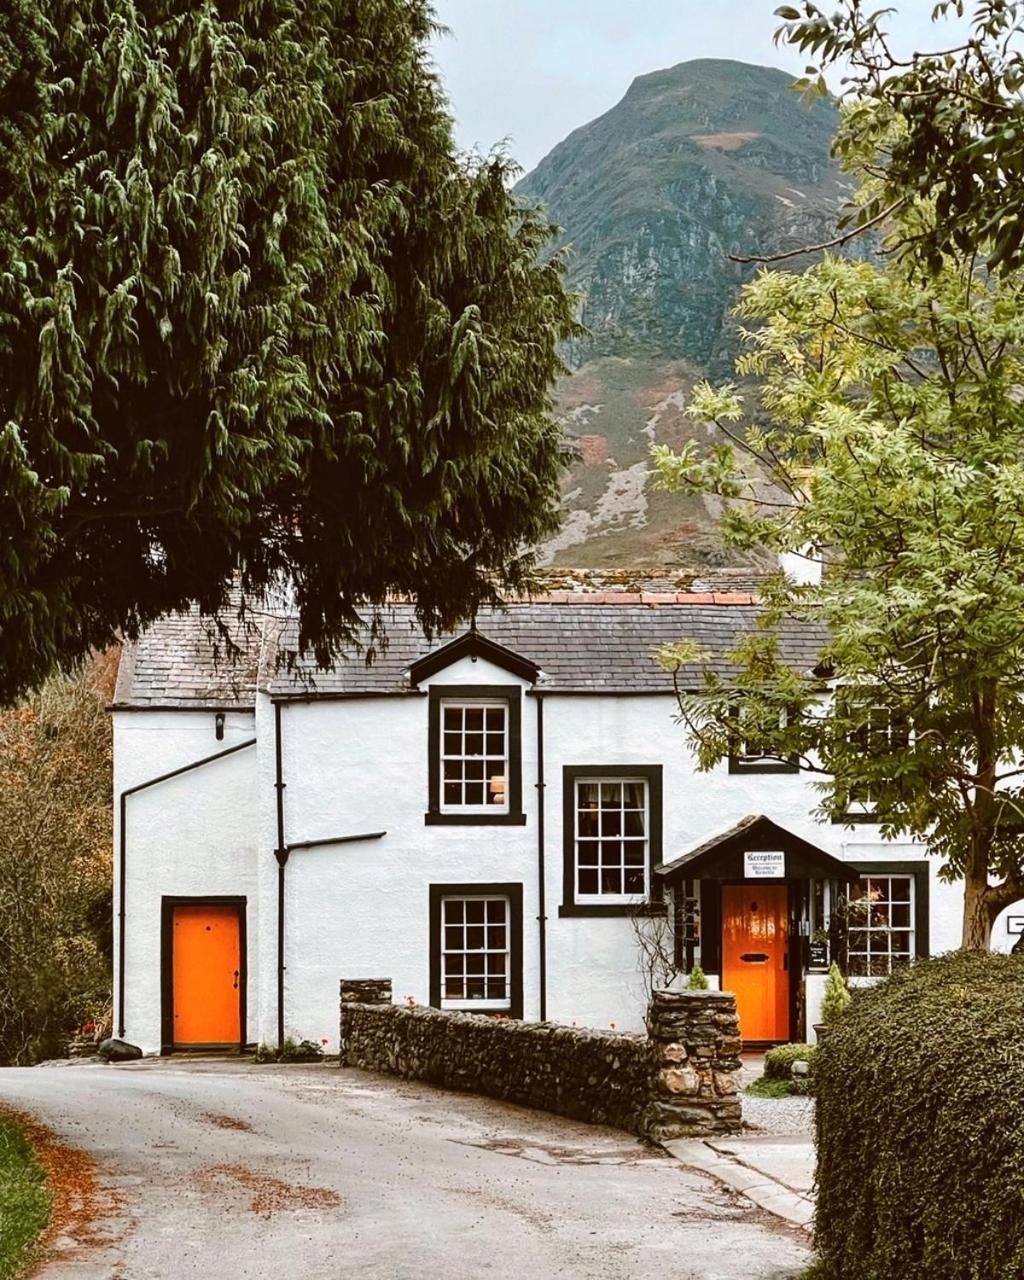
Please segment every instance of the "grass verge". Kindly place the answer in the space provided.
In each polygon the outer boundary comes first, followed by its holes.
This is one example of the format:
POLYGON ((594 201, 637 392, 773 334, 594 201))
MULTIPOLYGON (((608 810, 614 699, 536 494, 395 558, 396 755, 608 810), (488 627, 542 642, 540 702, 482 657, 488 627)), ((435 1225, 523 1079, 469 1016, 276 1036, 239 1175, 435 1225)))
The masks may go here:
POLYGON ((0 1280, 11 1280, 33 1259, 37 1244, 50 1218, 51 1196, 44 1170, 37 1159, 33 1149, 20 1124, 10 1116, 0 1114, 0 1280))

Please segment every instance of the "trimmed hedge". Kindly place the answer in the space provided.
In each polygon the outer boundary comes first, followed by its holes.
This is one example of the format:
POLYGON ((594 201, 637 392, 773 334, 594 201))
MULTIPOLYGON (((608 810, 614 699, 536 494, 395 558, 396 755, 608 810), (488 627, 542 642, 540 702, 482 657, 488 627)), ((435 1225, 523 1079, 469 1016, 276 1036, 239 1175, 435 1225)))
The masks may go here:
POLYGON ((818 1176, 816 1239, 822 1266, 815 1274, 850 1280, 981 1280, 1024 1275, 1024 957, 955 953, 902 970, 880 986, 856 992, 851 1006, 830 1028, 816 1063, 818 1176))
POLYGON ((808 1062, 812 1075, 815 1069, 817 1050, 815 1046, 801 1043, 779 1045, 766 1051, 764 1059, 764 1075, 767 1080, 792 1081, 792 1064, 797 1061, 808 1062))

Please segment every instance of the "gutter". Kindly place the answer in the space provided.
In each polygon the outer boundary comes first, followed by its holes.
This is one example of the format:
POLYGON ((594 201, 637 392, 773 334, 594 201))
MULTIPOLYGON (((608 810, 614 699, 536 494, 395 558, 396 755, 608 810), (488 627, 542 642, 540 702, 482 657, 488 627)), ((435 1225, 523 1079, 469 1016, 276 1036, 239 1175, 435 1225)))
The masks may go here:
POLYGON ((119 799, 120 827, 119 852, 118 967, 118 1035, 122 1040, 125 1036, 125 977, 126 937, 125 930, 126 908, 127 830, 127 800, 130 796, 256 745, 256 739, 252 738, 121 791, 119 799))
POLYGON ((545 889, 546 885, 545 868, 545 794, 546 788, 544 764, 544 694, 539 691, 535 694, 537 701, 537 822, 538 928, 539 952, 539 1009, 540 1021, 546 1021, 547 1013, 546 913, 545 889))

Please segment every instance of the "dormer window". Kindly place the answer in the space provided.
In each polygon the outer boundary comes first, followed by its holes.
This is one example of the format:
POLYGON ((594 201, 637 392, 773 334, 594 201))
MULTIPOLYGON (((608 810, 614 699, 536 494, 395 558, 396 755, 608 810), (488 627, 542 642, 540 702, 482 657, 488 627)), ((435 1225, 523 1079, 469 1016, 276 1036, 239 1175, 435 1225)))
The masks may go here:
POLYGON ((429 690, 428 762, 429 766, 429 797, 425 822, 429 825, 520 825, 526 823, 522 808, 521 755, 521 712, 522 692, 520 686, 433 686, 429 690))

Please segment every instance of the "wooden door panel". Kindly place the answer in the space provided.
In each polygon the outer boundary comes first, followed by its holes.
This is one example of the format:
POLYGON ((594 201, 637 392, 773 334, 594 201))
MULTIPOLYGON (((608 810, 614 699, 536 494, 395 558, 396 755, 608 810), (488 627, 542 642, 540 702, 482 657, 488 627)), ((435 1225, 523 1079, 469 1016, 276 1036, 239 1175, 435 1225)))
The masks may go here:
POLYGON ((723 886, 722 925, 723 931, 722 986, 736 995, 741 1037, 746 1041, 788 1040, 789 1036, 788 911, 788 889, 786 885, 748 883, 723 886))
POLYGON ((241 1040, 241 936, 239 908, 233 904, 189 904, 174 906, 172 927, 173 1003, 173 1043, 178 1046, 199 1045, 238 1045, 241 1040))

